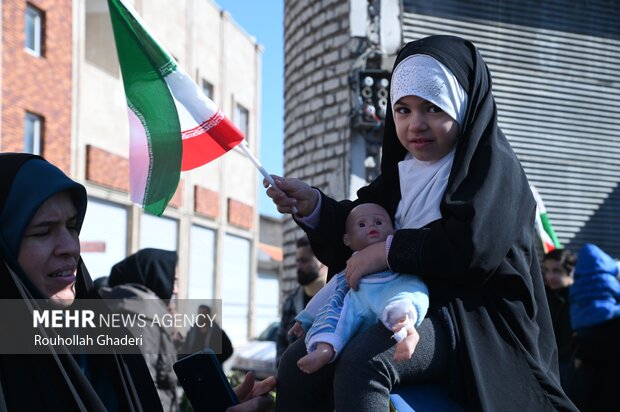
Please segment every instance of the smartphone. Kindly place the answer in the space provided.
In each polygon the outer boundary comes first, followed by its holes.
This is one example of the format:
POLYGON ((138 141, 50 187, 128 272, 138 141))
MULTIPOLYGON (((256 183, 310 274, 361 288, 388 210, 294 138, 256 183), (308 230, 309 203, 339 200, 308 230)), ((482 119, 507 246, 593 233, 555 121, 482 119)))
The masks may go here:
POLYGON ((238 399, 222 369, 222 367, 217 357, 211 349, 205 349, 181 359, 174 363, 173 367, 181 385, 185 392, 195 412, 223 412, 229 407, 239 403, 238 399))

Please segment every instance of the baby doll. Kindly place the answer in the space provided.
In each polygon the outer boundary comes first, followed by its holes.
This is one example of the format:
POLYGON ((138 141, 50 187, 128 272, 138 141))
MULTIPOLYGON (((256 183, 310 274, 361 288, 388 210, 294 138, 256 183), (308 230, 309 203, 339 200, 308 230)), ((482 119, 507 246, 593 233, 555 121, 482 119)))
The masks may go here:
MULTIPOLYGON (((298 365, 303 372, 312 373, 334 360, 350 339, 354 335, 361 329, 369 326, 380 320, 390 331, 394 332, 393 338, 397 341, 394 357, 398 361, 410 359, 419 340, 415 327, 424 319, 428 306, 428 290, 420 278, 412 275, 404 275, 387 270, 364 276, 357 291, 350 290, 346 285, 346 280, 344 271, 333 277, 323 289, 317 293, 302 312, 296 318, 297 322, 289 332, 300 337, 308 330, 305 340, 308 354, 298 361, 298 365)), ((378 204, 364 203, 352 209, 346 221, 346 231, 342 241, 355 252, 359 251, 372 244, 385 241, 394 231, 391 220, 386 210, 378 204)))

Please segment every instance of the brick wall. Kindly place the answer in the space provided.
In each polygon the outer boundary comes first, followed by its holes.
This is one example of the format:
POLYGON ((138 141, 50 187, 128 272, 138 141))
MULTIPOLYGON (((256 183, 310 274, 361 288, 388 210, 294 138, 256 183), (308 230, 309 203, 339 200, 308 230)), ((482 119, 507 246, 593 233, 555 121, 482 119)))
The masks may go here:
MULTIPOLYGON (((285 0, 285 126, 284 167, 286 176, 299 178, 338 199, 343 199, 347 196, 350 167, 347 156, 342 155, 349 152, 350 142, 349 112, 351 108, 348 74, 353 62, 349 32, 349 2, 334 0, 315 2, 285 0)), ((295 242, 302 232, 289 217, 284 222, 284 242, 285 252, 283 288, 285 292, 295 286, 295 242)))
POLYGON ((183 205, 184 180, 181 178, 179 181, 179 183, 175 192, 169 203, 169 207, 180 209, 183 205))
POLYGON ((98 184, 114 189, 126 192, 129 192, 129 164, 126 158, 109 152, 91 145, 88 145, 86 149, 86 179, 98 184))
MULTIPOLYGON (((103 186, 128 193, 130 190, 129 167, 129 163, 127 158, 112 153, 100 148, 91 145, 87 145, 86 150, 86 179, 103 186)), ((183 204, 183 195, 184 181, 181 179, 175 193, 170 201, 169 206, 176 208, 181 208, 183 204)))
POLYGON ((228 214, 227 216, 229 224, 233 225, 249 230, 253 228, 254 214, 253 207, 237 200, 229 198, 227 204, 228 202, 228 208, 227 206, 228 214))
POLYGON ((208 189, 198 185, 194 185, 194 209, 196 213, 213 219, 218 219, 220 214, 219 197, 219 193, 208 189))
POLYGON ((27 110, 42 116, 44 120, 42 151, 43 156, 66 172, 70 173, 71 157, 71 148, 72 58, 72 2, 68 0, 32 0, 28 2, 45 13, 43 45, 43 57, 36 57, 25 50, 25 19, 26 1, 6 0, 2 3, 2 62, 3 66, 2 91, 2 133, 0 145, 2 151, 23 151, 24 114, 27 110))

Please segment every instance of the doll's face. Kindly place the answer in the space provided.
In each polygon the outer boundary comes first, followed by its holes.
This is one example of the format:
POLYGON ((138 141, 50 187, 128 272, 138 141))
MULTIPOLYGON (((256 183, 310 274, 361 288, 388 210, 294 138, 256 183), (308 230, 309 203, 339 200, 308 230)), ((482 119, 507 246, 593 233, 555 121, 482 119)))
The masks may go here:
POLYGON ((394 232, 393 226, 390 218, 385 209, 376 204, 367 203, 356 206, 350 213, 346 222, 346 233, 343 240, 345 244, 350 247, 352 251, 358 251, 372 244, 385 241, 388 236, 394 232))
POLYGON ((64 307, 71 305, 75 297, 75 286, 77 267, 80 254, 80 249, 77 226, 77 212, 69 194, 65 192, 61 192, 50 198, 42 204, 33 217, 25 231, 20 246, 18 256, 18 263, 30 281, 43 296, 59 306, 64 307))
POLYGON ((399 141, 412 156, 421 161, 435 161, 440 159, 448 153, 454 146, 458 138, 459 124, 437 106, 430 102, 417 96, 403 96, 394 106, 394 118, 399 141))

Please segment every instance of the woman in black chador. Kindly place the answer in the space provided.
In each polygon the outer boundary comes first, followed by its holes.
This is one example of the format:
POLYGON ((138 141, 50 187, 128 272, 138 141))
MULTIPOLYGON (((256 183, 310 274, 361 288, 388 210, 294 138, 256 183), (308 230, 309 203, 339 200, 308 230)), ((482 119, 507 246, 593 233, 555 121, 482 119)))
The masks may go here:
POLYGON ((143 316, 151 326, 149 327, 134 326, 133 335, 143 337, 141 348, 165 412, 175 412, 179 410, 177 391, 177 377, 172 367, 176 359, 176 350, 173 340, 174 328, 162 324, 152 325, 154 318, 164 319, 169 313, 169 305, 174 292, 177 258, 177 252, 153 248, 144 248, 115 264, 111 269, 107 282, 109 286, 101 288, 99 292, 110 309, 115 313, 143 316))
MULTIPOLYGON (((0 313, 0 319, 4 336, 0 339, 12 339, 11 330, 32 325, 32 310, 37 309, 41 300, 47 299, 52 308, 67 308, 77 299, 98 299, 90 277, 80 257, 79 234, 86 210, 87 196, 84 187, 70 179, 60 170, 40 157, 28 154, 0 153, 0 298, 16 300, 13 313, 0 313)), ((112 353, 103 355, 72 354, 64 347, 45 346, 40 351, 46 354, 0 354, 0 410, 17 411, 159 411, 162 407, 141 354, 121 355, 112 353)))
MULTIPOLYGON (((103 354, 76 353, 80 350, 73 347, 73 352, 64 344, 43 344, 34 350, 31 341, 16 340, 16 335, 32 338, 33 311, 42 307, 56 309, 74 308, 77 301, 88 299, 95 303, 101 302, 80 255, 79 233, 86 213, 87 197, 85 188, 68 177, 59 169, 39 156, 20 153, 0 153, 0 299, 2 306, 0 313, 0 350, 0 411, 82 411, 86 412, 141 411, 162 411, 162 405, 142 355, 138 353, 121 355, 111 350, 103 354)), ((274 403, 268 394, 275 386, 275 378, 271 377, 257 383, 250 374, 234 389, 241 403, 227 410, 231 411, 265 411, 274 403)), ((53 338, 56 329, 39 326, 38 330, 53 338)), ((93 307, 104 308, 102 303, 93 307)))
POLYGON ((277 411, 348 411, 387 411, 389 394, 394 385, 441 380, 450 386, 456 400, 472 411, 547 411, 576 409, 560 387, 556 346, 534 241, 535 202, 522 167, 498 125, 490 74, 479 52, 471 42, 452 36, 432 36, 407 44, 397 56, 390 85, 390 98, 386 117, 380 177, 358 192, 358 200, 337 202, 297 179, 276 177, 277 188, 269 188, 267 192, 283 214, 297 211, 295 218, 309 236, 315 254, 334 274, 346 267, 347 282, 355 290, 360 277, 387 267, 394 271, 419 275, 429 287, 431 309, 419 329, 420 340, 411 360, 395 363, 390 333, 379 324, 355 337, 344 350, 340 359, 312 375, 305 375, 295 364, 306 353, 301 340, 285 351, 278 373, 277 411), (397 228, 394 236, 352 255, 342 244, 346 214, 359 202, 377 202, 387 209, 397 228))

